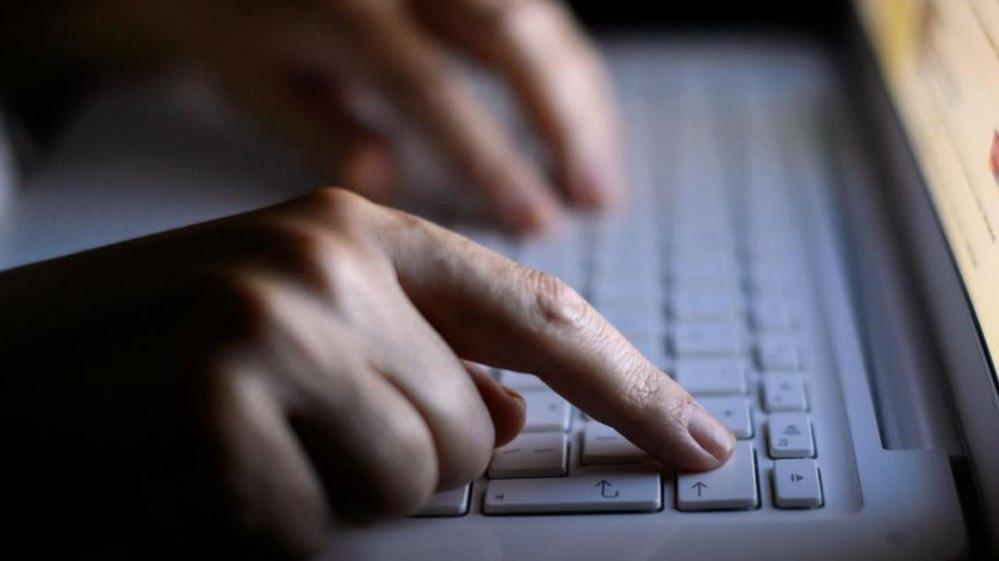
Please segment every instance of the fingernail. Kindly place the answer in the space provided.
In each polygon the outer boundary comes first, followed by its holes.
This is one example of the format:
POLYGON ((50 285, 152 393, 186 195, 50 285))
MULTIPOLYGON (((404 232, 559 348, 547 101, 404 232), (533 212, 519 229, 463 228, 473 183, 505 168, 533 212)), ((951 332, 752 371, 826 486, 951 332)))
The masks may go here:
POLYGON ((571 199, 577 204, 587 208, 595 209, 612 207, 617 203, 620 195, 621 188, 615 181, 610 178, 613 174, 603 173, 592 164, 575 163, 569 166, 566 179, 567 183, 567 190, 571 199))
POLYGON ((687 428, 689 433, 700 446, 720 462, 725 462, 730 455, 736 443, 734 435, 716 420, 701 405, 694 402, 689 405, 689 412, 687 420, 687 428))
POLYGON ((502 385, 502 389, 510 396, 521 402, 522 406, 523 404, 526 408, 526 401, 523 395, 508 386, 502 385))
POLYGON ((523 200, 519 200, 508 205, 503 210, 504 219, 517 233, 534 234, 544 233, 557 229, 560 217, 556 209, 547 208, 543 205, 523 200))

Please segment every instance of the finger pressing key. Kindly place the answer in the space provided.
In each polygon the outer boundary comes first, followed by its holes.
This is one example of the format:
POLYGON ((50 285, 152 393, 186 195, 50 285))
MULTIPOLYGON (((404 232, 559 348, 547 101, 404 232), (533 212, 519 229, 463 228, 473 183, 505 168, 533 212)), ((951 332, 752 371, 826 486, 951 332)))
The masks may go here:
POLYGON ((682 388, 642 356, 576 292, 552 276, 520 266, 456 234, 404 213, 386 211, 371 214, 382 222, 378 241, 392 260, 402 286, 418 308, 462 358, 503 368, 538 373, 550 386, 593 417, 608 424, 663 463, 686 470, 712 469, 727 459, 735 446, 735 438, 682 388))

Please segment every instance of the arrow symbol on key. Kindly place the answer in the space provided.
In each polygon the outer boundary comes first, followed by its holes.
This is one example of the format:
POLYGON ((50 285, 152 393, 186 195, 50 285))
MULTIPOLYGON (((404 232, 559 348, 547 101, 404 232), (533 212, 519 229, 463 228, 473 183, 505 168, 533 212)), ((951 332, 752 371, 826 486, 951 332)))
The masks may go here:
POLYGON ((606 498, 615 498, 619 496, 619 491, 616 490, 612 492, 608 492, 608 487, 614 487, 609 481, 605 480, 600 480, 594 485, 600 487, 601 497, 606 498))
POLYGON ((703 489, 708 487, 708 485, 700 481, 698 481, 690 488, 695 489, 696 489, 698 497, 701 497, 703 489))

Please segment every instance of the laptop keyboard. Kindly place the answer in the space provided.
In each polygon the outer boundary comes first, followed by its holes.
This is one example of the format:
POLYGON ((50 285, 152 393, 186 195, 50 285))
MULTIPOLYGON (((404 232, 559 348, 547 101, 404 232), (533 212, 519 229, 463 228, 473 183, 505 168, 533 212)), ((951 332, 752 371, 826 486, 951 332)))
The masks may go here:
POLYGON ((808 318, 794 305, 807 280, 799 271, 804 260, 790 190, 794 181, 771 181, 786 166, 792 137, 784 135, 771 118, 775 107, 764 107, 768 98, 690 79, 662 82, 627 74, 627 68, 619 69, 630 131, 634 192, 631 206, 611 218, 575 218, 560 238, 519 244, 493 235, 477 233, 479 241, 529 266, 555 274, 578 290, 645 355, 673 376, 739 438, 732 459, 712 472, 674 474, 650 462, 644 453, 611 428, 584 416, 532 374, 498 371, 499 380, 525 395, 528 417, 523 434, 495 452, 486 476, 473 484, 486 487, 480 496, 466 488, 438 494, 423 515, 465 515, 473 497, 482 497, 475 509, 487 515, 636 512, 659 511, 668 503, 683 511, 822 508, 824 497, 812 412, 809 358, 802 344, 802 328, 808 318), (762 477, 771 477, 766 496, 761 496, 762 477))

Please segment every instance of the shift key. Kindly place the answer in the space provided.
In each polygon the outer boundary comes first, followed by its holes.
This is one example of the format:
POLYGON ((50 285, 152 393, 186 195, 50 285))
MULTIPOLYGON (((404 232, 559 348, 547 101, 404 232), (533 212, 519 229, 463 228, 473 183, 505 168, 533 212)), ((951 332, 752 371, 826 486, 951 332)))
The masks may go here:
POLYGON ((620 468, 613 470, 602 469, 588 470, 567 477, 551 478, 490 480, 486 490, 484 500, 484 513, 489 514, 572 513, 595 512, 650 512, 659 510, 662 506, 662 495, 660 473, 654 468, 645 468, 624 470, 620 468))

